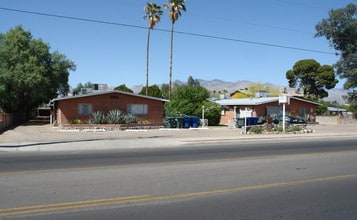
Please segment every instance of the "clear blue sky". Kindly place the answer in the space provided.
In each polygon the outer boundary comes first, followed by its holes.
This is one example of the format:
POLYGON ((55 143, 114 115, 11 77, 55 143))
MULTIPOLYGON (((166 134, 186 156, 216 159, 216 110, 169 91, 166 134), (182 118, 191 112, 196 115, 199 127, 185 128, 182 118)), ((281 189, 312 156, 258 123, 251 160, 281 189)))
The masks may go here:
MULTIPOLYGON (((263 83, 268 82, 284 86, 288 84, 284 74, 299 60, 312 58, 323 64, 333 65, 338 59, 337 55, 262 45, 269 44, 332 53, 336 53, 325 38, 314 38, 316 24, 328 15, 329 10, 343 7, 350 3, 357 3, 356 0, 251 0, 206 1, 186 0, 187 11, 175 24, 175 30, 195 35, 178 33, 174 35, 173 80, 186 81, 190 75, 196 78, 207 80, 219 79, 231 82, 246 80, 263 83), (214 38, 198 36, 196 35, 212 36, 214 38)), ((136 85, 145 84, 146 64, 147 22, 143 19, 145 0, 11 0, 1 0, 0 7, 49 14, 108 22, 112 24, 95 23, 91 22, 17 12, 0 9, 0 32, 5 33, 19 24, 26 30, 30 30, 34 38, 40 38, 51 46, 51 51, 57 50, 76 63, 78 69, 70 74, 69 83, 73 88, 80 82, 104 83, 114 87, 124 83, 129 87, 136 85)), ((169 69, 170 21, 166 10, 160 22, 152 33, 151 39, 149 75, 149 85, 169 82, 169 69)), ((155 0, 156 4, 163 5, 166 0, 155 0)), ((342 88, 342 80, 337 87, 342 88)))

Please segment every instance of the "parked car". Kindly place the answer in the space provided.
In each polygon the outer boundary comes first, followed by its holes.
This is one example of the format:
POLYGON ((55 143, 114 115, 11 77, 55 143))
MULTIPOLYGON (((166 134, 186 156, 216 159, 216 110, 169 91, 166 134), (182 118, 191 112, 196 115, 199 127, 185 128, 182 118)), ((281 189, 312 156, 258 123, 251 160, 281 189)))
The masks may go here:
MULTIPOLYGON (((306 124, 306 121, 303 119, 295 117, 289 116, 285 116, 285 122, 289 123, 290 124, 306 124)), ((283 116, 278 116, 274 118, 273 117, 273 122, 274 124, 278 124, 283 121, 283 116)))
POLYGON ((258 120, 257 124, 260 125, 264 124, 268 121, 267 120, 265 117, 259 117, 258 120))

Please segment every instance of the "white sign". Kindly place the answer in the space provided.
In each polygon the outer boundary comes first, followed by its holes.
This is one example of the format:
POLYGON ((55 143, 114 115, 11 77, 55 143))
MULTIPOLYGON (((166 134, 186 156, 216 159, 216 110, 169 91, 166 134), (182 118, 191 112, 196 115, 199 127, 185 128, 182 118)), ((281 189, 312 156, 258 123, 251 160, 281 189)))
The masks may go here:
POLYGON ((290 101, 288 96, 279 96, 279 104, 289 104, 289 100, 290 101))

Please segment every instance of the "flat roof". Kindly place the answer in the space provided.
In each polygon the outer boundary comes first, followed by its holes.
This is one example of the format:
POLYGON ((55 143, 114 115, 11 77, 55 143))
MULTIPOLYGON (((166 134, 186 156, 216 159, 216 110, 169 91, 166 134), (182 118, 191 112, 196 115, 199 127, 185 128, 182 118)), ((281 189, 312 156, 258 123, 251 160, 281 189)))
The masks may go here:
MULTIPOLYGON (((279 97, 263 97, 259 98, 250 98, 232 99, 228 99, 216 100, 215 102, 222 106, 254 106, 268 103, 277 102, 279 101, 279 97)), ((321 104, 311 101, 296 97, 291 96, 290 98, 293 99, 317 105, 319 105, 321 104)))
POLYGON ((260 98, 251 98, 233 99, 226 99, 214 101, 217 103, 221 105, 222 106, 236 106, 255 105, 259 105, 267 103, 276 102, 278 102, 279 98, 280 97, 264 97, 260 98))
POLYGON ((169 102, 169 100, 155 97, 148 96, 137 94, 121 91, 117 90, 105 91, 99 91, 101 90, 90 93, 79 95, 72 96, 68 96, 56 98, 52 100, 53 102, 58 101, 72 99, 80 98, 85 97, 95 96, 107 94, 117 93, 127 95, 149 99, 165 102, 169 102))

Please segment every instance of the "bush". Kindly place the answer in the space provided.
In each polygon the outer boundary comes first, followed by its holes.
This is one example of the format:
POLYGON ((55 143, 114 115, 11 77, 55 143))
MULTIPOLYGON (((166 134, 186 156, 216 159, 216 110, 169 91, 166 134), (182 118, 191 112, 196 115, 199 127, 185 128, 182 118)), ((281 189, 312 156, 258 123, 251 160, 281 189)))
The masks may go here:
POLYGON ((134 115, 129 114, 125 115, 125 123, 127 124, 138 123, 139 121, 139 119, 134 115))
POLYGON ((301 127, 299 126, 293 126, 291 129, 292 132, 297 132, 301 131, 301 127))
POLYGON ((262 133, 262 128, 259 126, 252 126, 249 130, 249 132, 253 133, 258 134, 262 133))
POLYGON ((89 123, 92 124, 108 124, 106 123, 113 124, 126 124, 141 123, 145 122, 140 118, 139 118, 134 115, 125 113, 120 110, 112 110, 105 114, 100 111, 93 112, 91 116, 90 115, 89 123))
POLYGON ((125 123, 125 113, 121 112, 123 111, 117 110, 111 110, 111 112, 110 110, 106 116, 106 119, 107 123, 112 124, 120 124, 125 123))
POLYGON ((72 119, 74 120, 70 120, 69 123, 70 124, 82 124, 82 121, 79 119, 72 119))
POLYGON ((275 127, 273 130, 273 131, 278 132, 283 132, 283 127, 282 127, 278 126, 280 127, 275 127))
POLYGON ((104 114, 100 111, 95 111, 97 112, 93 112, 91 116, 90 115, 89 123, 92 124, 105 124, 106 122, 106 118, 104 114))

